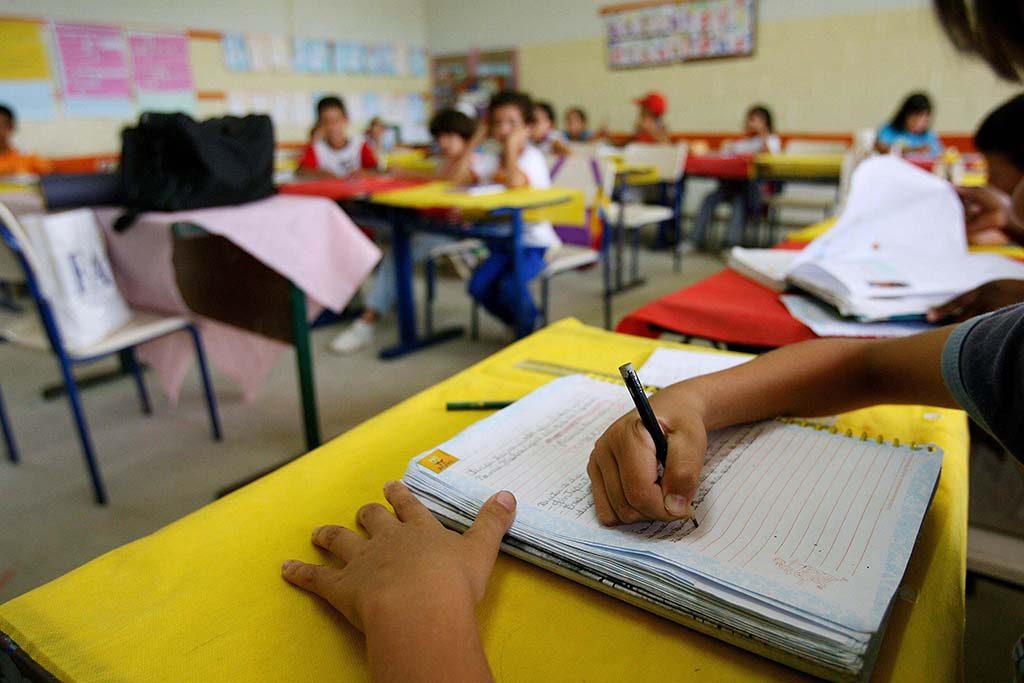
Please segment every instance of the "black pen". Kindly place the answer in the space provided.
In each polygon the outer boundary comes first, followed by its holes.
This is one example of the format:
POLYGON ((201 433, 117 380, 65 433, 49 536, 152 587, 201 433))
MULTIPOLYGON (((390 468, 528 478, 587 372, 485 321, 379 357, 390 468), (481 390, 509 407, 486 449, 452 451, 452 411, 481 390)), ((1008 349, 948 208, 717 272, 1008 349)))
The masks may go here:
MULTIPOLYGON (((655 455, 658 462, 664 467, 666 463, 668 446, 666 437, 655 415, 643 386, 631 363, 627 363, 619 366, 619 371, 632 398, 642 423, 651 436, 655 446, 655 455)), ((695 516, 690 516, 695 528, 699 526, 695 516)))
POLYGON ((666 463, 668 444, 664 433, 653 411, 644 388, 631 363, 627 363, 619 367, 619 371, 632 398, 642 423, 652 437, 655 447, 655 454, 659 463, 664 467, 666 463))

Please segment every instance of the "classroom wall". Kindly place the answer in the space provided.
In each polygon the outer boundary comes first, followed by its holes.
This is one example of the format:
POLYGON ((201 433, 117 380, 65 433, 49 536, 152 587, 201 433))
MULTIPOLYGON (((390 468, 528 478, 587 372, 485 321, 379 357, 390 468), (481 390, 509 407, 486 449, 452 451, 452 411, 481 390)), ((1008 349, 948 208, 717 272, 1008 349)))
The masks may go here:
POLYGON ((614 130, 630 129, 636 112, 629 100, 654 87, 665 92, 671 101, 667 121, 673 130, 722 131, 738 128, 745 106, 756 101, 771 105, 781 130, 807 132, 845 132, 875 126, 889 117, 907 91, 923 88, 934 96, 937 106, 936 126, 945 133, 971 132, 985 112, 1020 89, 998 81, 985 66, 956 54, 940 31, 927 0, 761 0, 756 52, 754 57, 716 60, 644 69, 611 71, 606 67, 604 29, 597 10, 608 3, 597 0, 522 0, 514 4, 499 0, 479 0, 471 5, 460 0, 426 0, 428 44, 435 53, 464 51, 469 48, 519 47, 521 86, 538 97, 550 99, 560 110, 572 104, 586 107, 595 127, 605 122, 614 130))
MULTIPOLYGON (((133 29, 170 30, 194 29, 339 39, 371 43, 402 43, 412 46, 426 46, 426 24, 423 0, 218 0, 116 0, 104 2, 65 0, 4 0, 0 15, 113 24, 133 29)), ((190 39, 193 74, 197 90, 212 93, 234 91, 269 94, 297 90, 311 92, 426 92, 429 88, 429 78, 336 76, 289 73, 233 73, 226 70, 218 40, 190 39)), ((49 122, 25 122, 19 129, 15 141, 20 148, 59 157, 117 152, 120 148, 119 130, 130 121, 110 119, 67 119, 61 116, 49 122)), ((202 118, 227 113, 228 101, 221 99, 200 99, 196 114, 202 118)), ((277 128, 277 140, 298 142, 306 138, 309 127, 292 124, 277 128)))

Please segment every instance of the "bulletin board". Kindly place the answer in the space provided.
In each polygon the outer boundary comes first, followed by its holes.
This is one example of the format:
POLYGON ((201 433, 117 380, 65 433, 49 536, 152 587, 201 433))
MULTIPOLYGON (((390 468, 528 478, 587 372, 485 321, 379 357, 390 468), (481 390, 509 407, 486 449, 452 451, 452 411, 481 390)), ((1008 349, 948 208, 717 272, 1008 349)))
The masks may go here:
POLYGON ((750 56, 755 50, 757 19, 757 0, 661 0, 603 7, 600 12, 605 24, 607 37, 607 62, 610 69, 624 69, 660 66, 676 63, 707 59, 750 56))
POLYGON ((432 94, 435 108, 440 109, 461 105, 471 105, 478 113, 482 113, 492 95, 501 90, 518 88, 518 54, 516 50, 499 50, 483 51, 475 50, 464 54, 452 54, 434 57, 432 61, 432 94))
POLYGON ((127 26, 57 21, 41 18, 0 16, 0 100, 13 106, 24 129, 46 130, 57 125, 72 140, 78 125, 95 132, 97 122, 110 131, 110 145, 117 146, 117 131, 144 111, 183 112, 199 118, 229 114, 267 113, 273 118, 278 140, 304 141, 313 122, 316 99, 326 94, 341 93, 348 106, 350 118, 357 130, 377 116, 398 131, 403 142, 417 143, 428 139, 427 51, 422 47, 398 43, 372 44, 271 34, 229 33, 199 29, 135 29, 127 26))

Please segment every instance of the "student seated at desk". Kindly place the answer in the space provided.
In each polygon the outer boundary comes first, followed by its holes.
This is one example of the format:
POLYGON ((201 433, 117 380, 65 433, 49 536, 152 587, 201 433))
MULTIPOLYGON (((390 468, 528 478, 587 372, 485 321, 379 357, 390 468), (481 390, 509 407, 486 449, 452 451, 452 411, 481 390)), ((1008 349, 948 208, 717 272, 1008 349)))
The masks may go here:
POLYGON ((379 162, 389 150, 390 146, 389 142, 389 129, 381 117, 374 116, 366 126, 365 135, 365 143, 376 160, 379 162))
POLYGON ((535 102, 533 110, 533 122, 530 126, 530 137, 532 144, 545 155, 552 155, 563 156, 569 153, 565 137, 561 132, 555 128, 556 115, 553 106, 547 102, 535 102))
MULTIPOLYGON (((467 184, 473 180, 472 168, 478 164, 479 157, 474 150, 482 140, 478 135, 477 122, 462 112, 449 109, 438 112, 430 122, 430 132, 441 155, 440 162, 434 177, 458 184, 467 184)), ((397 295, 396 273, 392 257, 386 253, 371 281, 364 311, 352 325, 337 335, 328 346, 331 350, 341 354, 351 354, 373 343, 377 324, 381 316, 388 313, 394 308, 397 295)), ((453 241, 452 237, 417 232, 411 238, 412 259, 414 263, 423 263, 435 248, 453 241)))
POLYGON ((371 145, 362 137, 349 137, 347 130, 349 121, 344 101, 340 97, 332 95, 321 98, 317 104, 317 122, 309 143, 300 160, 296 176, 305 177, 342 177, 352 175, 363 169, 374 170, 378 168, 378 160, 371 145))
MULTIPOLYGON (((1018 95, 991 112, 978 128, 974 140, 976 148, 984 155, 988 169, 989 181, 985 187, 957 187, 964 205, 968 241, 974 244, 1024 244, 1024 221, 1017 216, 1024 215, 1024 211, 1013 212, 1011 196, 1016 192, 1024 209, 1024 95, 1018 95)), ((1024 301, 1024 280, 1002 279, 986 283, 929 312, 929 322, 959 322, 979 314, 1024 301)))
POLYGON ((592 134, 588 127, 588 118, 586 112, 581 107, 575 106, 566 110, 564 116, 565 124, 564 133, 567 140, 573 142, 585 142, 591 139, 592 134))
MULTIPOLYGON (((637 118, 634 131, 628 142, 670 144, 671 139, 666 126, 663 121, 668 105, 665 95, 656 91, 651 91, 644 96, 633 101, 638 107, 637 118)), ((594 136, 600 139, 608 138, 609 134, 605 125, 594 136)))
MULTIPOLYGON (((668 431, 672 466, 658 486, 653 443, 634 411, 624 416, 599 439, 589 467, 595 499, 601 501, 603 519, 610 524, 630 518, 685 518, 703 459, 708 428, 783 414, 807 416, 829 414, 881 402, 962 406, 1024 463, 1024 424, 1018 418, 1024 408, 1024 304, 961 324, 905 338, 882 340, 823 339, 785 347, 737 367, 678 384, 653 396, 652 402, 668 431)), ((396 514, 373 502, 358 510, 357 519, 369 538, 337 525, 315 528, 311 542, 335 556, 342 569, 288 560, 282 566, 282 578, 325 599, 366 635, 369 665, 374 681, 439 680, 492 681, 473 613, 484 593, 502 538, 513 522, 517 503, 511 492, 499 491, 483 505, 472 527, 461 536, 444 528, 403 484, 387 483, 384 491, 396 514)), ((963 1, 945 0, 937 6, 944 28, 963 50, 981 55, 994 69, 1008 77, 1024 73, 1024 37, 996 13, 969 12, 963 1)), ((1024 642, 1019 642, 1014 657, 1016 679, 1024 681, 1024 642)), ((1015 189, 1014 214, 1024 220, 1024 184, 1015 189)))
MULTIPOLYGON (((760 188, 756 183, 733 180, 723 180, 702 201, 690 240, 697 247, 703 249, 707 247, 707 234, 714 219, 714 215, 718 205, 728 202, 731 206, 730 225, 722 246, 729 247, 740 243, 744 227, 751 213, 756 212, 760 206, 760 188)), ((781 141, 774 131, 772 112, 765 105, 753 105, 747 112, 744 125, 745 138, 722 143, 722 152, 739 154, 778 153, 781 149, 781 141)))
POLYGON ((876 150, 882 153, 888 153, 895 148, 902 154, 909 153, 940 154, 943 146, 936 134, 931 130, 933 107, 930 98, 925 93, 913 93, 906 98, 891 121, 878 131, 875 144, 876 150))
POLYGON ((13 109, 5 104, 0 104, 0 176, 41 175, 51 172, 52 168, 49 162, 36 155, 19 152, 13 145, 12 139, 17 127, 17 120, 13 109))
MULTIPOLYGON (((502 91, 491 97, 488 114, 491 143, 472 170, 477 184, 500 183, 511 189, 527 187, 546 189, 552 184, 545 156, 529 142, 529 129, 533 115, 533 102, 527 94, 515 91, 502 91)), ((525 224, 523 234, 523 248, 520 257, 520 275, 526 299, 519 301, 513 270, 513 254, 502 244, 490 245, 491 254, 474 272, 469 285, 469 292, 487 311, 507 324, 512 325, 516 322, 515 310, 522 305, 531 327, 539 313, 526 286, 545 268, 545 254, 548 249, 560 247, 561 243, 551 223, 545 221, 525 224)))

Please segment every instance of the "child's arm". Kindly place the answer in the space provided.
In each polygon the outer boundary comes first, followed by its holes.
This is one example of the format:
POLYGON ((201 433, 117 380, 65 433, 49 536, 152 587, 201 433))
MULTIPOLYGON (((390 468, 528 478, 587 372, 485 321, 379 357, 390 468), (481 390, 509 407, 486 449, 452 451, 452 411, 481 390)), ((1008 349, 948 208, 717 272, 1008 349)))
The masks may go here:
POLYGON ((504 185, 510 189, 529 186, 529 179, 519 166, 519 158, 528 141, 528 131, 525 127, 509 134, 506 139, 502 156, 502 165, 504 185))
POLYGON ((666 467, 659 487, 653 442, 634 410, 616 421, 597 441, 588 466, 599 518, 605 524, 631 523, 644 519, 673 520, 691 515, 689 503, 695 495, 705 454, 707 431, 778 416, 824 416, 879 403, 924 404, 957 407, 942 378, 941 361, 943 348, 952 326, 913 336, 889 340, 824 339, 787 346, 730 369, 675 384, 655 394, 650 401, 667 434, 669 447, 666 467))
POLYGON ((288 561, 281 570, 285 580, 325 599, 366 635, 369 664, 374 681, 443 681, 476 682, 493 680, 477 631, 474 608, 484 593, 502 538, 513 522, 516 501, 509 492, 499 492, 483 505, 473 525, 463 536, 445 529, 403 484, 393 482, 385 485, 385 494, 396 514, 375 503, 361 507, 356 517, 369 539, 340 526, 322 526, 313 532, 312 542, 336 557, 342 569, 288 561))
POLYGON ((468 185, 475 182, 472 166, 472 160, 477 149, 488 137, 488 125, 481 121, 475 132, 467 143, 463 153, 455 158, 449 163, 438 169, 437 178, 458 185, 468 185))

